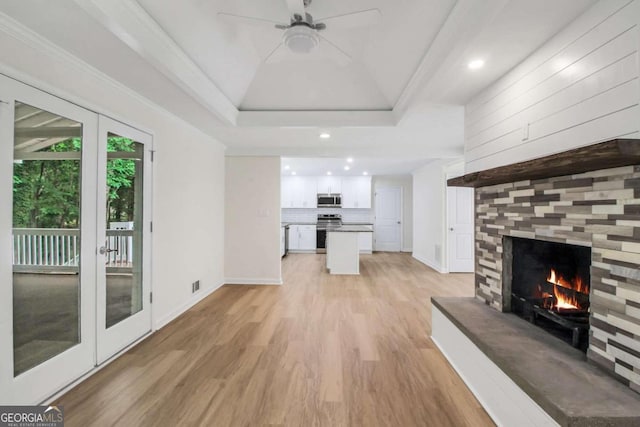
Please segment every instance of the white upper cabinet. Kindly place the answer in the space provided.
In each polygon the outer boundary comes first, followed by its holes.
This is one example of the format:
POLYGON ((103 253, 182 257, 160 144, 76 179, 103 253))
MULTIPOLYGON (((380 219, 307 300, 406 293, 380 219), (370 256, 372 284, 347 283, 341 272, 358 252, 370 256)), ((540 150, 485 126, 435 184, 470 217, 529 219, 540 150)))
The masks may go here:
POLYGON ((360 177, 344 177, 342 180, 342 208, 371 208, 371 177, 367 176, 360 177))
POLYGON ((317 208, 317 194, 326 194, 337 193, 342 194, 342 208, 356 208, 367 209, 371 208, 371 176, 345 177, 335 177, 331 176, 311 177, 283 176, 281 181, 282 185, 281 192, 282 208, 317 208))
POLYGON ((289 208, 293 207, 293 198, 294 188, 293 190, 294 180, 290 177, 281 177, 281 208, 289 208))
POLYGON ((342 192, 342 177, 325 176, 323 177, 317 177, 317 193, 321 194, 340 193, 342 192))
POLYGON ((281 186, 281 208, 317 208, 316 177, 282 177, 281 186))

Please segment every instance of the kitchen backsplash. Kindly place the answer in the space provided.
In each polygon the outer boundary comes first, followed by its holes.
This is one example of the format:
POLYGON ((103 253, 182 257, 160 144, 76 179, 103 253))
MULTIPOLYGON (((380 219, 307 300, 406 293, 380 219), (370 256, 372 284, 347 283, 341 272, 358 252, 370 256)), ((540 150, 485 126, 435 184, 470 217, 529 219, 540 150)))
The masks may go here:
POLYGON ((318 213, 327 214, 342 214, 342 222, 369 223, 374 223, 374 209, 360 209, 322 208, 320 209, 282 209, 281 222, 316 222, 318 213))

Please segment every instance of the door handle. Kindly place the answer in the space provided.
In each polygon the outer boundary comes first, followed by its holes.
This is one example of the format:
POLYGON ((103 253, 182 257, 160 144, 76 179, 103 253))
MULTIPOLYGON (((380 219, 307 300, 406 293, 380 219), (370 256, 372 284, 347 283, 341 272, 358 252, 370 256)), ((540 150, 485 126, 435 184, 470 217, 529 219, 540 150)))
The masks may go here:
POLYGON ((401 224, 401 221, 397 221, 397 224, 401 224))
POLYGON ((454 231, 454 229, 455 228, 451 227, 450 226, 449 231, 454 231))
POLYGON ((107 248, 103 246, 99 248, 99 252, 102 256, 103 255, 107 253, 116 252, 119 250, 117 249, 107 249, 107 248))

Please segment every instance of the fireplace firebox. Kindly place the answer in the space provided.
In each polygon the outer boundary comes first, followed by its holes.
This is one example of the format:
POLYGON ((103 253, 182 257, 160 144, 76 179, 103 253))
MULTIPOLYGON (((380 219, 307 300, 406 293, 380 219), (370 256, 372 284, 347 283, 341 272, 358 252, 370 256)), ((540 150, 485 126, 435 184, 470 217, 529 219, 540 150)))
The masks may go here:
POLYGON ((588 346, 591 248, 575 245, 512 237, 504 237, 505 260, 509 260, 503 279, 509 285, 511 291, 504 296, 510 295, 510 301, 504 301, 513 313, 526 319, 586 353, 588 346))

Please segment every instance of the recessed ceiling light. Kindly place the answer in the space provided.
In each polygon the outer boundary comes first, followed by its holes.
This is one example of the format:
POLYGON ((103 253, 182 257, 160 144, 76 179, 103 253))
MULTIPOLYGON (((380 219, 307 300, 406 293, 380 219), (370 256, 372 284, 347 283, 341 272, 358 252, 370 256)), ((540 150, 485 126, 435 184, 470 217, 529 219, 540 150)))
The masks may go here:
POLYGON ((350 163, 354 162, 353 161, 353 158, 349 157, 348 159, 347 157, 347 162, 350 163))
POLYGON ((344 170, 346 171, 350 170, 350 168, 347 164, 347 166, 344 166, 344 170))
POLYGON ((285 170, 289 170, 290 168, 289 164, 288 166, 287 164, 284 168, 285 170))
POLYGON ((332 175, 332 172, 331 171, 327 171, 327 175, 332 175))
POLYGON ((364 170, 363 175, 367 176, 365 175, 368 175, 368 173, 369 172, 365 171, 364 170))
POLYGON ((293 171, 292 170, 291 175, 296 175, 296 173, 297 172, 293 171))
POLYGON ((323 132, 319 134, 319 137, 322 139, 328 139, 332 136, 327 132, 323 132))
POLYGON ((485 63, 484 60, 480 59, 475 59, 477 60, 472 60, 472 61, 468 63, 468 68, 472 70, 476 70, 481 68, 483 67, 485 63))

